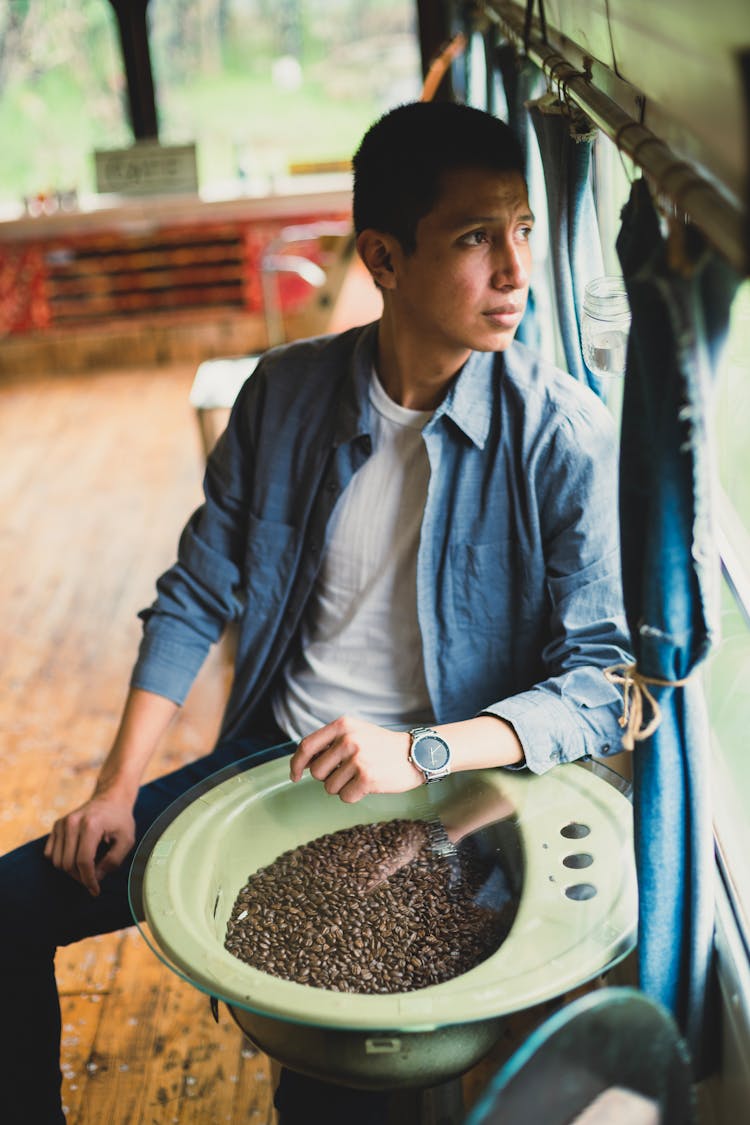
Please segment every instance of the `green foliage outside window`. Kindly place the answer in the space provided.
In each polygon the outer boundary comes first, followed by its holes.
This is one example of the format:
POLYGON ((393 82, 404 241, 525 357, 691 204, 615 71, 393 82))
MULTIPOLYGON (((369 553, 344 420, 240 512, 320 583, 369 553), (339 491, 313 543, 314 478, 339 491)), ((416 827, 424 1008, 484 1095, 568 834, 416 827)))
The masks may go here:
POLYGON ((0 170, 0 202, 19 202, 23 196, 54 189, 92 190, 93 184, 92 150, 96 147, 116 147, 130 142, 125 107, 125 85, 120 60, 115 17, 107 0, 6 0, 0 7, 0 135, 4 139, 0 170))
MULTIPOLYGON (((201 0, 149 0, 148 19, 160 138, 165 143, 197 142, 200 190, 244 190, 252 180, 277 175, 289 162, 348 160, 368 123, 390 106, 418 95, 420 81, 414 0, 201 0)), ((127 93, 116 22, 109 0, 6 0, 0 7, 0 133, 3 137, 3 158, 0 170, 0 204, 19 203, 23 197, 45 191, 76 188, 80 195, 94 190, 93 149, 124 147, 134 140, 128 123, 127 93)))

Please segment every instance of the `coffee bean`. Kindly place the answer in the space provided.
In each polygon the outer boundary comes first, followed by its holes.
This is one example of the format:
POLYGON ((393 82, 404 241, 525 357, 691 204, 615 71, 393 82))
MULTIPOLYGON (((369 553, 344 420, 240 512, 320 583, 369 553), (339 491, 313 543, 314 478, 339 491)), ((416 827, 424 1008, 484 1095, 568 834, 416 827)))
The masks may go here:
POLYGON ((379 994, 411 991, 448 980, 471 969, 492 954, 507 936, 514 912, 505 900, 494 910, 473 900, 492 869, 467 841, 458 846, 458 855, 447 859, 432 848, 433 825, 403 819, 358 826, 322 836, 288 852, 251 876, 236 898, 227 929, 225 948, 238 958, 271 975, 334 991, 379 994))

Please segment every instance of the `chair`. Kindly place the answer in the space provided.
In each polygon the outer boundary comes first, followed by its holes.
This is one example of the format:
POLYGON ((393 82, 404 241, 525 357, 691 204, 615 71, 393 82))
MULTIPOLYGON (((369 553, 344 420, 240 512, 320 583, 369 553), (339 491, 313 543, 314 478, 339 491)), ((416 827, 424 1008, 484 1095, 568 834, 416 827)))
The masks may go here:
POLYGON ((550 1017, 504 1065, 465 1120, 465 1125, 693 1125, 696 1119, 691 1068, 687 1049, 669 1012, 634 988, 605 988, 585 995, 550 1017))
MULTIPOLYGON (((260 275, 268 347, 285 342, 285 327, 282 315, 278 284, 279 274, 291 274, 304 280, 317 294, 297 323, 297 335, 312 336, 328 330, 333 310, 354 254, 354 236, 349 222, 321 221, 285 227, 267 246, 261 258, 260 275), (315 241, 323 252, 326 268, 309 258, 289 251, 291 246, 315 241)), ((204 454, 208 455, 225 427, 233 404, 242 385, 251 374, 262 356, 257 354, 205 360, 199 365, 190 393, 190 401, 197 411, 204 454)))

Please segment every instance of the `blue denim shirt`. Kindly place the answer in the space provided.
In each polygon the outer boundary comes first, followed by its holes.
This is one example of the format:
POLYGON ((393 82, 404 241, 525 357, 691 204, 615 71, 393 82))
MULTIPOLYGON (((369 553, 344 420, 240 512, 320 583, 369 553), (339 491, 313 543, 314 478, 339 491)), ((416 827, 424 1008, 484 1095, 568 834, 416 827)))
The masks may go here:
MULTIPOLYGON (((602 674, 601 668, 627 660, 627 634, 622 607, 617 509, 616 440, 611 417, 593 393, 516 343, 503 353, 472 353, 423 431, 431 471, 417 564, 417 602, 427 683, 437 724, 489 712, 510 721, 521 741, 529 768, 540 773, 556 763, 618 751, 621 696, 602 674)), ((141 614, 145 630, 131 683, 181 703, 208 651, 229 621, 238 623, 235 674, 221 733, 233 739, 251 731, 254 715, 297 640, 300 621, 320 565, 329 518, 339 496, 371 452, 368 383, 374 360, 377 326, 371 325, 341 334, 296 343, 269 351, 241 391, 226 430, 209 459, 204 483, 205 501, 183 529, 176 564, 159 579, 157 601, 141 614)))

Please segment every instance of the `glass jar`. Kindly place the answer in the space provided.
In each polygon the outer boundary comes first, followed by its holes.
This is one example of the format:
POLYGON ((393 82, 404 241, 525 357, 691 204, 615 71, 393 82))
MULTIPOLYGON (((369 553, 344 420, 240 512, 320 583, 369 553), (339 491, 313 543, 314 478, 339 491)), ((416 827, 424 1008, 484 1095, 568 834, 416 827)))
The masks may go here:
POLYGON ((625 285, 622 277, 606 276, 595 279, 586 286, 583 305, 582 330, 583 357, 588 368, 599 377, 622 376, 625 372, 627 345, 631 316, 625 285))

